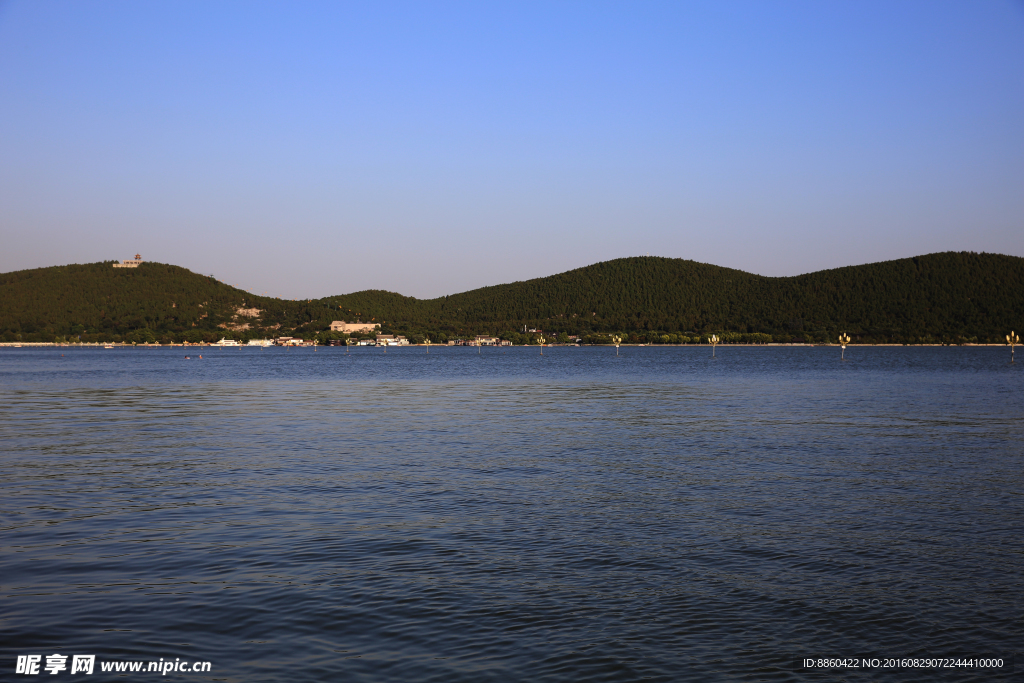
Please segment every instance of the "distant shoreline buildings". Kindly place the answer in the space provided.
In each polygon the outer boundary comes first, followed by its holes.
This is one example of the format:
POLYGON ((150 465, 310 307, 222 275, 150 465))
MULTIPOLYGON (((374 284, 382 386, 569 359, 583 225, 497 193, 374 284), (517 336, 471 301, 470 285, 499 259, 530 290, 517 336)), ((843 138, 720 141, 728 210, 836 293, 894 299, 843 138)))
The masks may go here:
POLYGON ((380 327, 380 324, 366 323, 347 323, 343 321, 333 321, 330 326, 330 332, 342 332, 347 333, 356 332, 371 331, 380 327))

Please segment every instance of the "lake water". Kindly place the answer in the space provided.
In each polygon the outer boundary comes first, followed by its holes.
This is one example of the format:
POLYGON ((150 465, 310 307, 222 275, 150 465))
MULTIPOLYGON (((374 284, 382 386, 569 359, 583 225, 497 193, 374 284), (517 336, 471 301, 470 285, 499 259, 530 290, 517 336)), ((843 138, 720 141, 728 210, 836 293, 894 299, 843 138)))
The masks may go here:
MULTIPOLYGON (((215 349, 0 349, 0 488, 0 679, 34 680, 13 674, 17 655, 92 654, 103 660, 210 661, 210 673, 167 673, 166 680, 283 681, 584 681, 1020 680, 1023 661, 1007 672, 1024 643, 1024 362, 1010 365, 1008 348, 848 348, 843 363, 838 348, 719 347, 713 360, 709 348, 549 348, 431 348, 215 349), (973 669, 866 669, 821 673, 798 668, 801 657, 1004 657, 1003 673, 973 669)), ((154 679, 158 673, 125 674, 125 679, 154 679)))

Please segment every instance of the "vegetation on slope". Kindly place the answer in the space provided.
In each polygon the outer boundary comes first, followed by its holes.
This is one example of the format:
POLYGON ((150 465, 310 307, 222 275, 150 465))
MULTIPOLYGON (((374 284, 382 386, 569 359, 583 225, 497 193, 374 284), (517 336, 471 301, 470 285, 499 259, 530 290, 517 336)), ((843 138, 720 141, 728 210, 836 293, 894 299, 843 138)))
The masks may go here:
POLYGON ((179 267, 148 262, 135 269, 115 269, 108 263, 43 268, 0 275, 0 334, 6 340, 81 339, 85 341, 209 340, 223 336, 241 338, 287 335, 321 338, 332 320, 382 322, 383 328, 416 339, 427 336, 435 341, 476 334, 497 334, 521 344, 534 337, 523 330, 542 329, 546 335, 579 335, 599 342, 606 334, 619 333, 634 341, 687 341, 714 332, 728 340, 826 341, 845 331, 861 342, 939 342, 1000 341, 1009 329, 1024 327, 1024 258, 967 252, 945 253, 817 272, 794 277, 770 278, 688 260, 647 257, 618 259, 543 278, 483 288, 432 300, 421 300, 375 289, 305 302, 259 297, 179 267))
POLYGON ((63 266, 22 271, 0 275, 0 332, 6 340, 49 341, 55 338, 89 341, 209 340, 225 330, 220 325, 269 327, 282 324, 294 327, 305 314, 309 304, 258 297, 177 266, 147 262, 136 268, 114 269, 110 262, 63 266), (238 309, 254 308, 264 311, 257 319, 237 314, 238 309))
POLYGON ((379 292, 366 292, 327 299, 332 303, 389 321, 390 326, 400 330, 469 333, 483 332, 512 334, 523 327, 576 335, 623 332, 636 339, 652 340, 667 334, 695 336, 715 332, 733 335, 767 334, 778 340, 824 341, 845 330, 861 341, 890 342, 999 341, 1008 329, 1024 323, 1024 258, 972 253, 943 253, 866 265, 848 267, 785 278, 770 278, 686 260, 646 257, 618 259, 540 279, 490 287, 423 302, 379 292))

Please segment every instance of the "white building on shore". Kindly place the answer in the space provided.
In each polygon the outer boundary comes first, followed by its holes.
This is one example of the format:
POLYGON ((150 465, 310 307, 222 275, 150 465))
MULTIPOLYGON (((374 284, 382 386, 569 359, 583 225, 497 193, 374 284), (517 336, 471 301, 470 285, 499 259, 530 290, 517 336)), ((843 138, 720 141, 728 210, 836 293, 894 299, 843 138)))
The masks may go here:
POLYGON ((347 333, 369 331, 371 331, 381 326, 380 324, 372 323, 347 323, 343 321, 333 321, 330 326, 330 330, 333 332, 342 332, 347 333))
POLYGON ((376 337, 376 346, 405 346, 409 344, 407 338, 403 336, 387 335, 378 334, 376 337))

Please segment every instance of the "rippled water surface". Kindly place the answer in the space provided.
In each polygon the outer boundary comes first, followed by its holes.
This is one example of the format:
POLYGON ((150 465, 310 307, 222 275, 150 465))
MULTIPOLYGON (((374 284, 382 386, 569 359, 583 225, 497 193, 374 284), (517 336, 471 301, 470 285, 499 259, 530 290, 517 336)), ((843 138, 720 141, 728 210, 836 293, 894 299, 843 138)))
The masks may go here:
POLYGON ((185 361, 183 349, 0 349, 0 544, 0 650, 4 680, 14 677, 16 654, 95 653, 97 658, 210 660, 210 674, 170 673, 167 680, 287 681, 990 680, 1014 678, 970 671, 810 673, 796 669, 797 657, 1011 655, 1022 647, 1024 568, 1024 365, 997 348, 850 348, 843 363, 836 348, 722 348, 642 348, 563 348, 545 349, 371 349, 205 349, 185 361))

